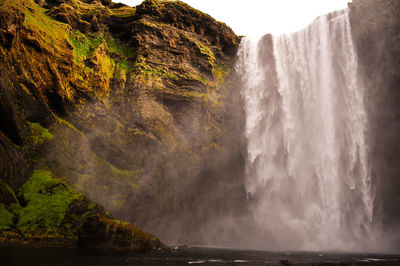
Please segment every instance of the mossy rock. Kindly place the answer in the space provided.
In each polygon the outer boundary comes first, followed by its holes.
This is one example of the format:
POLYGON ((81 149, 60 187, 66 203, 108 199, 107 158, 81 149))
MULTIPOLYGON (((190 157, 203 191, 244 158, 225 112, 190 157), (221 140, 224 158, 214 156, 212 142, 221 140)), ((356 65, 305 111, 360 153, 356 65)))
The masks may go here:
POLYGON ((155 249, 161 247, 160 241, 153 236, 144 232, 130 223, 114 219, 106 213, 103 207, 92 202, 81 194, 74 191, 62 180, 55 177, 49 170, 35 170, 29 179, 21 188, 18 194, 19 202, 13 204, 8 208, 0 202, 0 242, 15 243, 31 243, 32 238, 42 245, 54 244, 71 243, 79 244, 82 248, 92 248, 130 250, 140 250, 155 249))
POLYGON ((79 232, 79 246, 87 248, 123 250, 132 250, 141 251, 161 248, 163 246, 157 238, 141 230, 137 227, 127 222, 111 219, 101 215, 93 215, 86 219, 79 232))
POLYGON ((34 123, 28 122, 28 124, 31 130, 32 136, 31 134, 32 142, 35 144, 42 144, 46 141, 49 141, 53 139, 54 138, 53 134, 48 131, 47 129, 40 125, 40 123, 34 123))
POLYGON ((84 199, 83 195, 75 192, 63 181, 54 177, 50 171, 44 170, 35 170, 33 174, 23 186, 22 186, 18 195, 25 206, 16 209, 19 216, 19 220, 15 227, 26 237, 31 237, 40 234, 51 235, 49 234, 69 236, 68 226, 62 224, 66 214, 69 209, 69 205, 76 199, 82 200, 84 199))

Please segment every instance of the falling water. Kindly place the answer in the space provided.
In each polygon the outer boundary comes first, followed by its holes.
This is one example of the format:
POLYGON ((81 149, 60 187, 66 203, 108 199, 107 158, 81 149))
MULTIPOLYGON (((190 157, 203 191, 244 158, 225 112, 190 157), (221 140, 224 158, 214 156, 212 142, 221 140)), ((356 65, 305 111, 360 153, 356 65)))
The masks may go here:
POLYGON ((370 240, 371 236, 373 213, 373 204, 366 137, 368 127, 364 101, 364 88, 357 74, 357 59, 352 41, 348 13, 347 9, 319 17, 311 25, 299 32, 273 37, 272 43, 268 43, 267 36, 257 42, 245 38, 241 44, 237 69, 241 76, 244 85, 242 92, 245 100, 246 124, 246 136, 248 140, 248 158, 246 175, 246 188, 254 203, 252 211, 258 227, 265 235, 266 248, 276 247, 298 249, 357 249, 370 240))

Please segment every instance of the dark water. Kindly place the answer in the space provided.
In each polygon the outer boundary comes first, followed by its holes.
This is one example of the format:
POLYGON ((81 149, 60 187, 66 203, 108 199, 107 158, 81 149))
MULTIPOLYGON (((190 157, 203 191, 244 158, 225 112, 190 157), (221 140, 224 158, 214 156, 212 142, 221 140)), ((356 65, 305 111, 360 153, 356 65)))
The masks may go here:
POLYGON ((146 252, 142 253, 132 252, 113 252, 85 251, 73 249, 53 248, 28 248, 0 247, 0 265, 14 266, 31 265, 49 266, 52 265, 123 265, 129 266, 134 265, 243 265, 400 265, 400 255, 376 254, 345 254, 341 253, 287 252, 250 251, 208 248, 181 248, 167 252, 146 252))

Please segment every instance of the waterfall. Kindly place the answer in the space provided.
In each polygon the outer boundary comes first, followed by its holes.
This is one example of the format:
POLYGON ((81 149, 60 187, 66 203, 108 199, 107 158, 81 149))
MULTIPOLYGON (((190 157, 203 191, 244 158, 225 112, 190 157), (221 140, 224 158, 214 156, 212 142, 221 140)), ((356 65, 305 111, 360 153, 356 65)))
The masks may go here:
POLYGON ((256 41, 246 38, 242 40, 238 55, 239 59, 236 68, 243 82, 242 94, 245 102, 247 149, 246 188, 249 196, 252 200, 252 214, 260 231, 264 233, 267 248, 278 247, 289 249, 356 249, 367 243, 372 237, 373 203, 367 141, 368 124, 364 102, 364 87, 358 75, 357 57, 353 45, 348 13, 347 9, 318 17, 311 25, 299 32, 273 37, 264 36, 261 40, 256 41))

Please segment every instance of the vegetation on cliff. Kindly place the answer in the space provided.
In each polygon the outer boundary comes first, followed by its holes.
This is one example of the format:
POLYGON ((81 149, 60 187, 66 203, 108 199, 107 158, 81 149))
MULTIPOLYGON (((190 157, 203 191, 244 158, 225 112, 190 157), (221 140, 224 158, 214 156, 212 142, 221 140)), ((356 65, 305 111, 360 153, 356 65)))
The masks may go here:
POLYGON ((139 250, 160 248, 161 244, 158 239, 125 222, 113 219, 106 213, 102 207, 90 201, 83 195, 74 191, 65 181, 54 177, 49 170, 36 170, 15 195, 9 187, 9 191, 15 201, 7 207, 1 202, 0 209, 0 241, 7 244, 20 244, 36 246, 45 245, 89 246, 93 248, 122 249, 132 249, 139 250), (126 225, 123 231, 117 229, 116 225, 126 225), (96 226, 96 232, 91 232, 92 226, 96 226))
MULTIPOLYGON (((0 197, 1 229, 10 238, 15 233, 18 237, 33 238, 51 237, 75 241, 81 236, 85 239, 93 239, 80 229, 119 227, 97 207, 95 212, 88 206, 94 206, 82 193, 95 202, 101 204, 115 216, 137 223, 174 241, 183 236, 176 234, 175 228, 190 238, 192 222, 200 220, 211 225, 214 218, 209 213, 210 206, 220 210, 220 215, 230 215, 233 209, 226 206, 240 206, 245 194, 241 182, 235 182, 243 170, 241 142, 235 141, 243 125, 238 118, 242 114, 234 107, 240 100, 231 70, 239 39, 230 28, 182 2, 147 0, 135 8, 102 0, 23 0, 19 1, 5 0, 0 2, 0 144, 0 177, 2 193, 0 197), (220 187, 232 195, 229 201, 222 200, 218 192, 220 187), (86 211, 98 217, 90 219, 94 224, 88 225, 86 211), (79 214, 70 211, 79 202, 79 214), (174 226, 168 225, 171 220, 177 221, 174 226)), ((152 244, 128 244, 132 247, 160 245, 153 238, 147 237, 152 244)), ((108 240, 122 237, 105 234, 100 236, 108 240)), ((126 233, 129 237, 122 241, 126 245, 135 234, 126 233)), ((125 232, 133 232, 132 227, 123 225, 125 232)))

